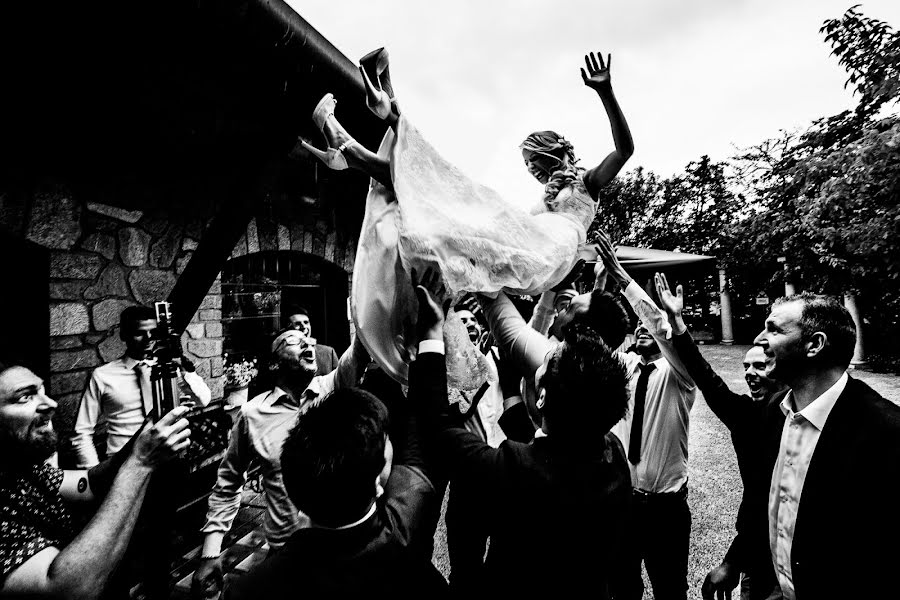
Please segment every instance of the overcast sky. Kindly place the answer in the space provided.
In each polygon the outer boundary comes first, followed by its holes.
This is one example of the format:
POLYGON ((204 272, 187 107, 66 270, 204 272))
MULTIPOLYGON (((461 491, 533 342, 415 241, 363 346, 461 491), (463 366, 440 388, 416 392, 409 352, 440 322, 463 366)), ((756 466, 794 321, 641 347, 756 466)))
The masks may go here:
MULTIPOLYGON (((442 154, 474 179, 496 189, 509 199, 526 207, 539 200, 542 188, 526 171, 517 145, 532 131, 551 128, 572 141, 584 167, 595 166, 613 148, 609 126, 598 96, 583 85, 579 71, 586 51, 612 52, 612 84, 632 131, 636 150, 626 169, 642 166, 668 177, 705 153, 718 161, 734 154, 734 147, 746 146, 855 105, 848 90, 842 89, 846 77, 818 30, 823 20, 841 16, 854 0, 638 0, 614 2, 602 0, 457 0, 441 3, 409 0, 287 0, 291 6, 354 62, 371 50, 384 45, 390 52, 392 81, 404 112, 442 154)), ((862 13, 900 28, 900 0, 863 1, 862 13)))

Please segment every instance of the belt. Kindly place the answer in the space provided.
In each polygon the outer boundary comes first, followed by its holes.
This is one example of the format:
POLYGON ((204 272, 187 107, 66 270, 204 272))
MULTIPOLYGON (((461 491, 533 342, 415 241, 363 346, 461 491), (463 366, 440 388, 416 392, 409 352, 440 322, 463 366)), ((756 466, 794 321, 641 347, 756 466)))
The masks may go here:
POLYGON ((633 495, 636 500, 643 502, 649 502, 671 500, 680 500, 687 497, 687 482, 685 482, 680 489, 674 492, 651 492, 636 488, 633 489, 633 495))

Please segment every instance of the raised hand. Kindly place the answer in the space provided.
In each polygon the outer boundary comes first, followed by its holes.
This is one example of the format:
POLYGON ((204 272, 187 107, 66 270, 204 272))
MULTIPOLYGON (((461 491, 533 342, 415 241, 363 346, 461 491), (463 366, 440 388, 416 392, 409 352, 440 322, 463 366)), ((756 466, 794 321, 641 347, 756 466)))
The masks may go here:
POLYGON ((600 93, 611 89, 610 67, 611 65, 611 54, 608 54, 605 64, 600 51, 596 55, 592 52, 585 56, 585 60, 587 71, 583 68, 581 70, 582 77, 585 85, 600 93))
POLYGON ((606 234, 601 229, 598 233, 596 248, 598 254, 598 258, 603 264, 610 276, 622 287, 626 287, 632 280, 620 263, 611 242, 606 234))
POLYGON ((429 268, 420 275, 414 268, 411 273, 412 281, 418 301, 418 316, 416 326, 416 331, 419 342, 426 339, 443 340, 443 325, 451 300, 448 296, 439 272, 435 269, 429 268))
POLYGON ((581 277, 586 260, 579 258, 570 271, 557 285, 553 287, 551 291, 558 293, 564 290, 574 288, 574 285, 581 277))
POLYGON ((654 279, 657 295, 662 306, 666 313, 675 333, 678 334, 683 333, 687 328, 682 316, 684 304, 683 289, 681 285, 676 286, 675 294, 672 293, 665 274, 661 273, 656 273, 654 279))
POLYGON ((655 273, 654 280, 657 294, 663 308, 671 318, 681 318, 684 306, 683 295, 683 289, 681 285, 676 286, 675 295, 670 288, 664 273, 655 273))

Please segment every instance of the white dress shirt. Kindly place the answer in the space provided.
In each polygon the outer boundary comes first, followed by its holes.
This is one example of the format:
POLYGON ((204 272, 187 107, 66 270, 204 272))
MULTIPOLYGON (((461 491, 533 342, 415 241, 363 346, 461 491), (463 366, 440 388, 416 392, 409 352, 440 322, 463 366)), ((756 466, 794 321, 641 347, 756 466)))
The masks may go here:
POLYGON ((801 411, 795 413, 793 394, 789 391, 779 406, 786 417, 781 439, 778 457, 773 471, 769 495, 769 538, 774 568, 785 600, 795 600, 791 561, 791 552, 795 525, 805 478, 821 432, 830 413, 849 380, 845 372, 836 383, 801 411))
POLYGON ((313 377, 300 401, 291 398, 279 387, 259 395, 242 405, 239 416, 233 428, 228 448, 218 470, 216 483, 208 500, 207 519, 200 532, 223 534, 204 541, 203 555, 217 555, 221 550, 222 538, 230 529, 240 507, 241 496, 248 468, 253 464, 259 465, 266 509, 264 528, 266 539, 271 548, 279 549, 296 529, 308 527, 310 523, 308 517, 295 508, 288 495, 282 479, 280 460, 282 447, 299 414, 331 395, 337 389, 356 386, 369 359, 360 342, 355 340, 340 358, 336 369, 327 374, 313 377))
MULTIPOLYGON (((636 282, 632 281, 622 292, 659 346, 662 356, 653 362, 655 367, 648 380, 642 431, 641 459, 636 466, 629 461, 633 487, 653 493, 677 492, 687 480, 689 414, 695 399, 696 387, 673 346, 671 327, 666 316, 636 282)), ((611 429, 625 447, 629 449, 637 375, 642 358, 634 352, 620 353, 619 357, 624 361, 629 377, 630 398, 626 415, 611 429)))
MULTIPOLYGON (((139 374, 135 369, 139 361, 127 356, 99 366, 93 371, 83 395, 77 416, 72 444, 77 455, 79 468, 90 468, 99 462, 93 438, 98 423, 106 422, 108 426, 107 441, 107 456, 111 456, 120 450, 138 430, 146 417, 146 406, 152 406, 152 398, 143 398, 139 374)), ((211 392, 201 377, 194 372, 187 372, 179 369, 178 385, 181 392, 204 405, 210 402, 211 392)))

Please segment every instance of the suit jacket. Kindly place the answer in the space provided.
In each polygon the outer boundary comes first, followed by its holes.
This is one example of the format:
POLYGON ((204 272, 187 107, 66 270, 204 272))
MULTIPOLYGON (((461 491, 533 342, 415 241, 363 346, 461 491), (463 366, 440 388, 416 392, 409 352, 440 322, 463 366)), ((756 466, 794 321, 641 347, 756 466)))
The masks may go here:
MULTIPOLYGON (((617 560, 624 540, 624 527, 631 496, 630 476, 623 447, 615 436, 607 432, 598 434, 596 440, 572 445, 552 436, 533 439, 527 444, 506 439, 497 449, 491 447, 459 424, 447 402, 445 361, 443 355, 426 353, 418 355, 416 376, 425 378, 421 389, 428 389, 428 397, 422 399, 430 408, 436 450, 445 460, 451 479, 462 478, 481 491, 484 507, 490 507, 488 525, 491 541, 485 567, 484 590, 488 593, 500 593, 505 597, 526 597, 582 595, 586 589, 596 598, 610 598, 613 574, 619 572, 617 560)), ((414 383, 411 371, 411 392, 414 383)))
POLYGON ((317 375, 325 375, 337 368, 339 361, 339 357, 334 348, 324 344, 317 344, 315 347, 315 351, 317 366, 317 375))
MULTIPOLYGON (((799 504, 791 554, 793 580, 797 599, 893 597, 896 587, 890 576, 900 556, 897 545, 900 535, 900 512, 896 509, 900 495, 900 408, 886 400, 863 382, 850 378, 844 391, 837 400, 821 433, 807 473, 799 504)), ((744 495, 737 519, 738 536, 742 541, 728 553, 751 577, 753 599, 776 583, 769 542, 768 523, 768 499, 773 470, 778 457, 785 417, 780 407, 787 391, 774 395, 768 402, 758 403, 744 395, 718 396, 717 412, 732 431, 745 456, 744 495)))
MULTIPOLYGON (((702 393, 708 406, 730 431, 744 489, 738 514, 738 523, 747 510, 748 498, 748 483, 751 478, 759 477, 755 463, 759 462, 761 447, 759 435, 759 423, 765 402, 753 400, 752 396, 734 393, 712 368, 700 352, 689 332, 673 336, 673 345, 690 376, 702 393)), ((723 560, 731 564, 743 572, 753 571, 752 563, 765 565, 771 563, 771 554, 767 541, 763 540, 748 546, 748 536, 746 531, 743 535, 739 532, 732 542, 723 560)), ((751 577, 751 593, 758 590, 762 597, 775 586, 774 574, 770 567, 766 573, 751 577)))
POLYGON ((420 434, 418 406, 412 402, 416 384, 410 381, 410 403, 394 397, 390 403, 392 427, 390 435, 394 448, 394 462, 385 492, 377 501, 375 513, 361 524, 344 530, 309 528, 297 530, 278 553, 261 563, 226 591, 226 597, 231 599, 282 598, 447 598, 449 593, 447 583, 431 561, 434 534, 439 516, 443 489, 427 444, 420 434))

